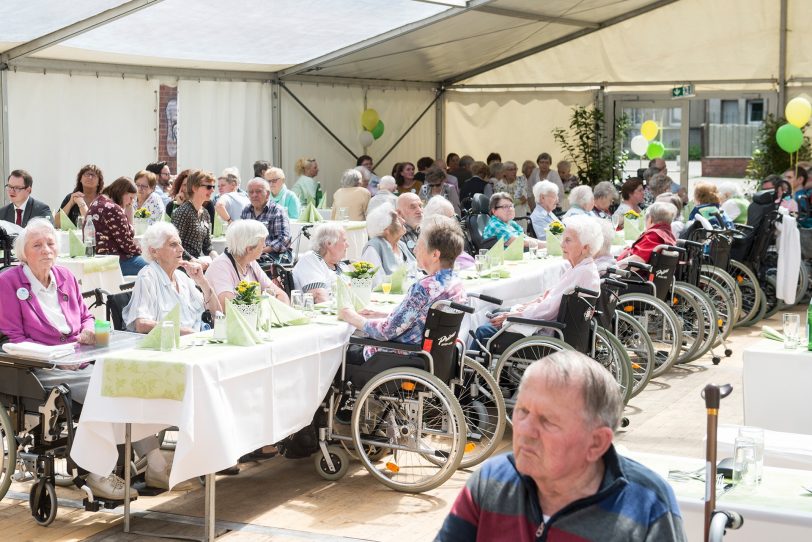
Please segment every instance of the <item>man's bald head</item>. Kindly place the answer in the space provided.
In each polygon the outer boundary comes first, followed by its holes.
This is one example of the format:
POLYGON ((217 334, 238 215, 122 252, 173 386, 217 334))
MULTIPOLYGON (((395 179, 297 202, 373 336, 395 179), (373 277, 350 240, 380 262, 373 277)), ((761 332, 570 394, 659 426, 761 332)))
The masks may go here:
POLYGON ((403 219, 408 226, 413 229, 418 229, 423 217, 422 203, 419 197, 413 193, 405 193, 398 196, 397 207, 397 212, 403 219))

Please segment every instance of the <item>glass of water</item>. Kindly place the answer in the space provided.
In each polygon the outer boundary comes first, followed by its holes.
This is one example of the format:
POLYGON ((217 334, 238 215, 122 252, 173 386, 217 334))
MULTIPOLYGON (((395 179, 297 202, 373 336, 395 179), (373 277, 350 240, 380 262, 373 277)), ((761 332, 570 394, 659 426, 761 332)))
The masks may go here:
POLYGON ((752 438, 736 437, 734 444, 734 453, 733 480, 734 484, 743 488, 748 489, 755 488, 758 484, 758 474, 756 448, 756 443, 752 438))
POLYGON ((487 255, 475 255, 475 262, 476 270, 478 274, 482 274, 487 268, 488 259, 487 255))
POLYGON ((305 313, 312 313, 314 310, 314 299, 313 295, 309 293, 305 293, 303 296, 303 302, 302 306, 305 313))
POLYGON ((533 246, 530 246, 528 249, 529 258, 531 259, 535 259, 536 257, 537 247, 533 246))
POLYGON ((175 347, 175 325, 174 321, 168 320, 161 323, 161 351, 166 352, 172 351, 175 347))
POLYGON ((293 308, 298 310, 302 310, 304 301, 303 296, 303 292, 299 290, 292 290, 290 298, 291 300, 291 304, 293 308))
POLYGON ((339 207, 337 213, 337 219, 343 221, 347 221, 348 219, 348 209, 345 207, 339 207))
POLYGON ((800 339, 799 335, 800 333, 800 314, 784 313, 783 318, 784 348, 789 349, 794 349, 799 345, 800 339))
POLYGON ((757 478, 759 482, 762 480, 764 463, 764 429, 759 427, 747 426, 741 426, 738 431, 738 437, 752 439, 755 445, 756 469, 757 478))

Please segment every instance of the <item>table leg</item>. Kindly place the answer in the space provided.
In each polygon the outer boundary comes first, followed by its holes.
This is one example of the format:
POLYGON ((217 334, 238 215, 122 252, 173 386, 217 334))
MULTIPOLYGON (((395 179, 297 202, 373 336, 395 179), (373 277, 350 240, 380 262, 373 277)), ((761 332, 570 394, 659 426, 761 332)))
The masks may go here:
POLYGON ((131 431, 131 423, 125 423, 125 439, 124 462, 125 499, 124 508, 124 533, 130 533, 130 523, 131 515, 130 511, 131 483, 131 461, 130 459, 132 454, 131 431))
POLYGON ((217 536, 216 529, 215 504, 215 488, 216 480, 213 472, 205 475, 205 486, 204 535, 204 540, 208 542, 214 541, 217 536))

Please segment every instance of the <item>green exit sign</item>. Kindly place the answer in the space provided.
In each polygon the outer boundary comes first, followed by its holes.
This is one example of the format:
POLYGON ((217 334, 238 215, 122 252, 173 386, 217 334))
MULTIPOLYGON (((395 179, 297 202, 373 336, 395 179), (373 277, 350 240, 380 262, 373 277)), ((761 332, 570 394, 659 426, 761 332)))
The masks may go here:
POLYGON ((691 97, 695 96, 694 89, 694 85, 690 84, 680 86, 672 88, 672 98, 676 98, 691 97))

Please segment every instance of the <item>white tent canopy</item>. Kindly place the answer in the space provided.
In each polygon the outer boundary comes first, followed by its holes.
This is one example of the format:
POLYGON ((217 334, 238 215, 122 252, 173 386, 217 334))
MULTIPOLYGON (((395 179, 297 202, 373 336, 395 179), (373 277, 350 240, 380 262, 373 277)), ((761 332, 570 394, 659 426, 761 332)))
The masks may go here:
POLYGON ((394 162, 441 155, 448 149, 481 157, 494 149, 518 163, 545 150, 561 155, 550 134, 551 128, 565 125, 572 105, 605 105, 613 92, 662 97, 672 84, 694 83, 698 93, 765 92, 778 96, 771 104, 805 91, 812 81, 812 55, 806 46, 806 19, 812 0, 546 0, 282 0, 85 0, 68 4, 57 0, 8 0, 0 5, 0 96, 2 100, 0 169, 27 168, 38 182, 35 191, 54 207, 72 187, 77 169, 86 162, 97 162, 110 176, 131 175, 157 155, 157 98, 160 85, 177 86, 179 107, 178 167, 203 167, 216 172, 236 164, 247 179, 254 159, 273 159, 293 181, 296 157, 318 157, 322 183, 332 192, 343 169, 354 165, 357 154, 368 153, 379 163, 376 173, 387 174, 394 162), (386 127, 383 137, 366 150, 358 143, 359 115, 367 107, 378 109, 386 127))

